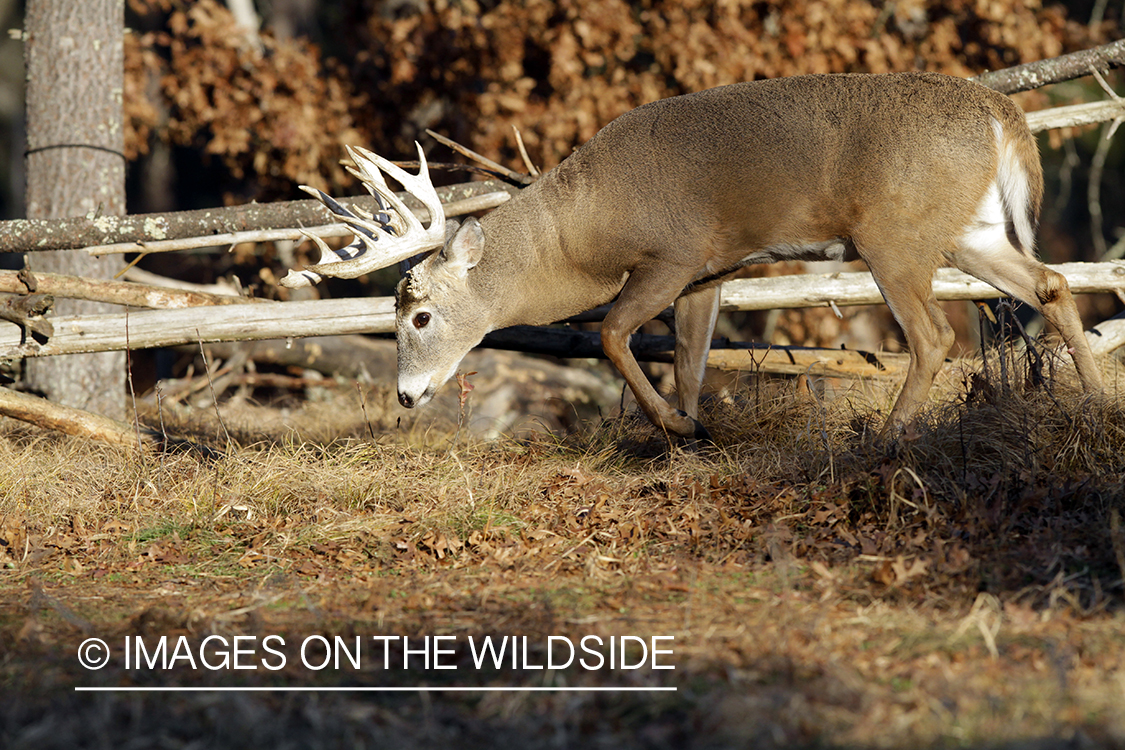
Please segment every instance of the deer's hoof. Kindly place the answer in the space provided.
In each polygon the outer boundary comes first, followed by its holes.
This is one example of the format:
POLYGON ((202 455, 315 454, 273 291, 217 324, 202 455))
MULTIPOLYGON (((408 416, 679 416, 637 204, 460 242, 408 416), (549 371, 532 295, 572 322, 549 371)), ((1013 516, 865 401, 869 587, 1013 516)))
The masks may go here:
POLYGON ((688 444, 694 447, 705 445, 710 445, 714 443, 713 439, 709 432, 703 424, 697 420, 688 416, 684 411, 678 409, 678 414, 686 419, 689 419, 694 426, 691 433, 682 435, 686 440, 688 444))

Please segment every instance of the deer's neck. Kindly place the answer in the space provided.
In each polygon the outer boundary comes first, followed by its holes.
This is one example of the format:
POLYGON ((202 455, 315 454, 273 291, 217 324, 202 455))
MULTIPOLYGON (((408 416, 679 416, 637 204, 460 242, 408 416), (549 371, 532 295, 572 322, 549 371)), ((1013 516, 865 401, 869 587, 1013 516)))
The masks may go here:
POLYGON ((589 257, 597 251, 589 239, 594 223, 590 217, 576 217, 577 194, 581 187, 561 182, 556 171, 551 171, 511 201, 487 216, 482 222, 486 246, 481 261, 475 270, 478 291, 493 311, 492 329, 521 324, 542 325, 566 318, 613 299, 624 281, 620 274, 605 274, 589 257))

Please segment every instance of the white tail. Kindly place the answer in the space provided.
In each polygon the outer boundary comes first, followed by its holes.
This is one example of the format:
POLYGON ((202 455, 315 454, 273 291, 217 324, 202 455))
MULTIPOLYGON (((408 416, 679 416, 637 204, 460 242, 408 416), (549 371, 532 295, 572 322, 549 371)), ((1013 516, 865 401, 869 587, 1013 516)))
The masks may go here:
MULTIPOLYGON (((700 384, 717 312, 721 278, 744 265, 788 259, 864 259, 911 347, 911 368, 885 428, 900 429, 923 403, 954 336, 932 292, 933 270, 947 262, 1034 306, 1062 332, 1085 388, 1100 389, 1101 380, 1065 279, 1034 259, 1034 234, 1043 187, 1037 148, 1020 111, 1008 98, 972 82, 934 74, 908 74, 808 76, 738 84, 655 102, 621 116, 523 193, 478 222, 470 218, 444 243, 436 229, 406 228, 411 249, 441 248, 411 270, 398 289, 399 400, 408 408, 425 403, 452 376, 464 355, 489 331, 514 324, 545 324, 612 301, 602 332, 603 348, 631 387, 646 415, 657 425, 679 436, 705 438, 708 433, 697 421, 700 384), (674 302, 676 314, 675 371, 680 411, 659 398, 628 349, 628 338, 640 325, 674 302)), ((350 263, 349 272, 389 264, 368 259, 350 263)), ((314 272, 329 276, 348 263, 320 263, 314 272)), ((390 193, 367 175, 364 182, 379 195, 390 193)), ((410 175, 407 190, 426 192, 410 175)))

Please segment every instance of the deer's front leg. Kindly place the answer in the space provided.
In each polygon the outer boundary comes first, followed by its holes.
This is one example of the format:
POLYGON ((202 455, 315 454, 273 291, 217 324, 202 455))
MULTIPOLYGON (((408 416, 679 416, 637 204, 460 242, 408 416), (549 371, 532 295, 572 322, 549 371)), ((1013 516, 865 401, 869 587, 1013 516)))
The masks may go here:
POLYGON ((674 370, 679 408, 690 417, 698 419, 700 393, 713 333, 719 310, 720 286, 715 285, 679 297, 675 303, 675 337, 674 370))
POLYGON ((645 376, 628 346, 629 338, 641 325, 654 317, 676 298, 691 278, 690 274, 667 273, 667 268, 657 272, 634 271, 604 321, 601 333, 602 345, 606 355, 619 371, 633 392, 642 410, 653 424, 671 434, 690 439, 711 441, 709 433, 696 419, 672 407, 659 395, 645 376))

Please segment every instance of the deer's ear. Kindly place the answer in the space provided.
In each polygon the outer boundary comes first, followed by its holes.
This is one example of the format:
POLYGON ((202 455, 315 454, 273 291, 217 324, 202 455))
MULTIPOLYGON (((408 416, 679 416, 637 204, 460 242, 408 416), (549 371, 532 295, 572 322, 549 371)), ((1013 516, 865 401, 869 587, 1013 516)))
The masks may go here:
POLYGON ((464 277, 480 260, 484 247, 484 235, 479 223, 475 218, 467 218, 443 249, 441 258, 444 265, 460 277, 464 277))

